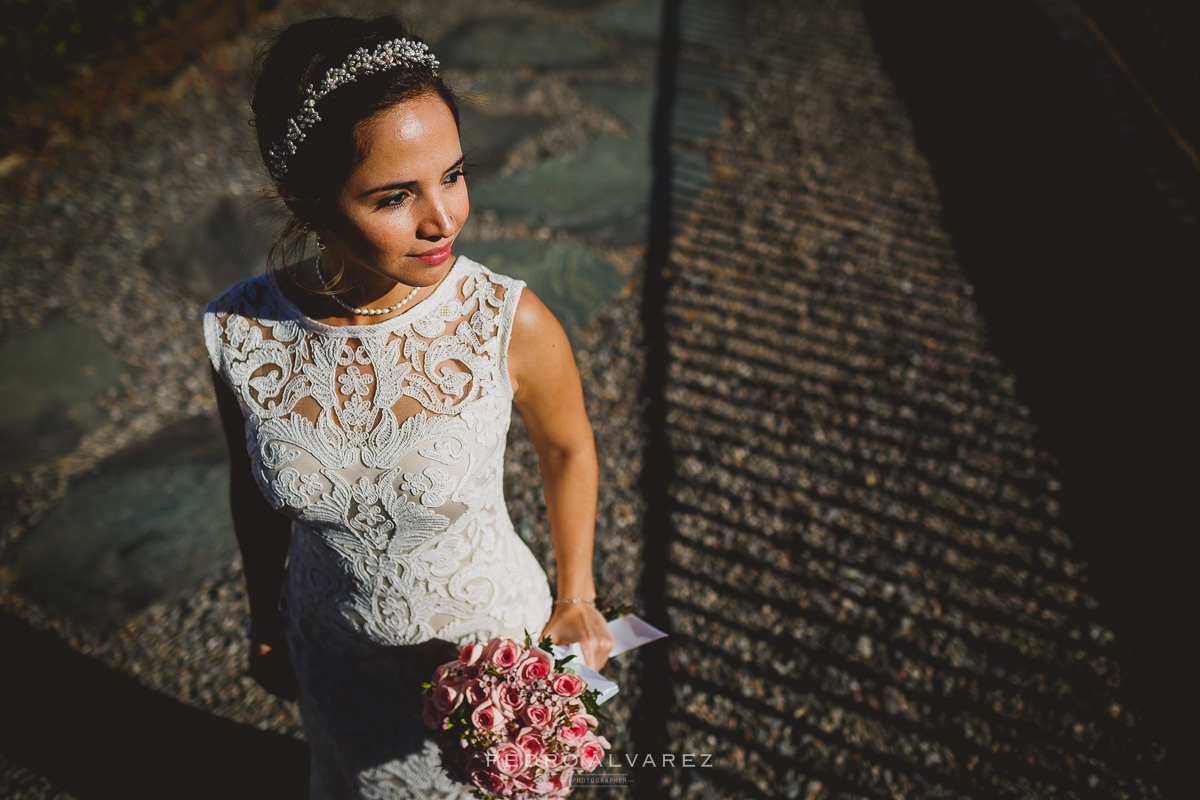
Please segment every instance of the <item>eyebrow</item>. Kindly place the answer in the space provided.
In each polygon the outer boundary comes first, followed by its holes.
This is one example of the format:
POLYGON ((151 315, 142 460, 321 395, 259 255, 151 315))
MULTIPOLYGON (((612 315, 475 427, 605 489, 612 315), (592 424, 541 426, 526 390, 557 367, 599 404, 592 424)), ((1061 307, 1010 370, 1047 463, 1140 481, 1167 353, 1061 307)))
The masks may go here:
MULTIPOLYGON (((359 197, 367 197, 379 193, 404 189, 408 189, 416 185, 419 181, 410 181, 406 182, 389 184, 370 189, 362 193, 359 197)), ((453 171, 462 167, 465 160, 465 156, 460 156, 457 161, 445 170, 444 169, 443 175, 453 171)))

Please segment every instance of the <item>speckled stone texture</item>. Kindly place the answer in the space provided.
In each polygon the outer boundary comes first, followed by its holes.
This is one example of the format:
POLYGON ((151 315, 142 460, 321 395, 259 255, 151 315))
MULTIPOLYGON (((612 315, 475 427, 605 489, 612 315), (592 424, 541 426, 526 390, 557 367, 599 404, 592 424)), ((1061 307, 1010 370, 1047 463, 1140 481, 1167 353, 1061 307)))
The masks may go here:
POLYGON ((845 2, 747 3, 746 36, 753 50, 683 48, 683 59, 743 70, 732 131, 710 152, 713 176, 673 244, 667 273, 665 414, 672 475, 665 490, 671 532, 647 559, 667 570, 664 597, 644 598, 670 620, 668 671, 643 675, 637 719, 666 723, 634 742, 680 753, 713 753, 710 768, 639 771, 651 787, 638 795, 698 798, 935 797, 942 798, 1155 797, 1156 752, 1122 703, 1110 632, 1102 624, 1067 535, 1058 525, 1057 483, 1048 457, 1034 449, 1028 411, 1014 399, 1014 379, 987 349, 985 331, 940 220, 936 189, 900 102, 878 62, 860 10, 845 2))

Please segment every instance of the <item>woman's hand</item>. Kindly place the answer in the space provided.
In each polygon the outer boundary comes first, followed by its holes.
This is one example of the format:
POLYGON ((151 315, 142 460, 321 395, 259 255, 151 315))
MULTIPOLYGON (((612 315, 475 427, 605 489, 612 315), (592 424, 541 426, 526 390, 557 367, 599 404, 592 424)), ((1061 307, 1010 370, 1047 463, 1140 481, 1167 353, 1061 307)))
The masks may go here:
POLYGON ((273 647, 260 642, 250 642, 247 673, 268 692, 283 699, 292 700, 298 699, 299 695, 298 683, 285 646, 273 647))
POLYGON ((601 671, 607 662, 609 653, 614 643, 603 615, 591 604, 564 603, 556 606, 555 611, 542 633, 542 636, 549 636, 552 643, 566 645, 576 642, 580 643, 585 663, 596 672, 601 671))

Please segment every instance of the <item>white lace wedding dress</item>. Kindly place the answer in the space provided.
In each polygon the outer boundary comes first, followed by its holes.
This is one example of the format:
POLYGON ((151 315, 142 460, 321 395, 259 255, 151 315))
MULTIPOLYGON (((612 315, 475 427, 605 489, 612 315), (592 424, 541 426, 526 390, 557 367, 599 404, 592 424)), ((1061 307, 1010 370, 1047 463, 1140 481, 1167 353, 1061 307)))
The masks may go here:
POLYGON ((310 799, 470 797, 467 787, 450 781, 441 769, 438 751, 421 723, 420 683, 468 642, 541 633, 553 608, 546 574, 514 530, 503 498, 503 458, 513 396, 506 360, 513 316, 523 285, 461 255, 432 295, 398 316, 365 326, 329 326, 306 317, 280 290, 273 273, 245 280, 208 305, 204 315, 205 340, 215 369, 237 396, 246 421, 246 443, 260 488, 273 506, 293 520, 283 599, 287 643, 300 685, 300 712, 312 755, 310 799))

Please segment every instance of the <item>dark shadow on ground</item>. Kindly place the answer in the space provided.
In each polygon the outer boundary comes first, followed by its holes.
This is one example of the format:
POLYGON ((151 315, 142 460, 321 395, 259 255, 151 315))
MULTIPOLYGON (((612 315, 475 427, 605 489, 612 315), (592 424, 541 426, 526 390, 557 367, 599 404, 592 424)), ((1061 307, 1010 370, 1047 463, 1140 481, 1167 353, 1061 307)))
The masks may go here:
POLYGON ((220 718, 148 689, 134 679, 77 652, 52 633, 38 631, 12 614, 0 612, 0 636, 5 652, 0 679, 0 705, 5 719, 0 735, 0 751, 79 800, 120 797, 124 800, 172 798, 298 798, 307 796, 308 746, 303 742, 220 718))
MULTIPOLYGON (((1115 627, 1121 661, 1128 668, 1127 696, 1143 707, 1145 733, 1164 742, 1176 766, 1196 740, 1186 708, 1194 707, 1188 633, 1177 612, 1192 606, 1185 531, 1193 530, 1190 447, 1196 438, 1184 376, 1193 369, 1195 274, 1200 255, 1196 235, 1153 187, 1144 164, 1179 165, 1179 153, 1134 150, 1095 98, 1093 78, 1066 54, 1055 30, 1031 2, 962 3, 944 0, 900 4, 865 0, 870 29, 885 68, 908 107, 922 152, 931 164, 944 210, 943 222, 987 324, 990 348, 1016 373, 1018 396, 1039 428, 1037 445, 1059 460, 1064 528, 1088 566, 1088 583, 1100 598, 1100 619, 1115 627)), ((1189 190, 1196 177, 1184 171, 1169 177, 1189 190)))

